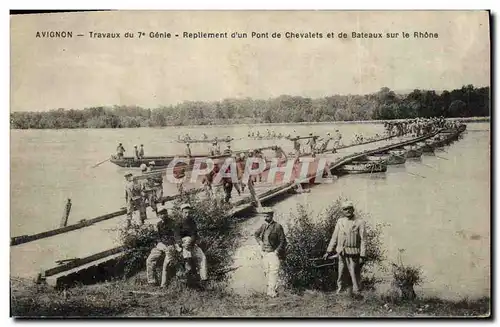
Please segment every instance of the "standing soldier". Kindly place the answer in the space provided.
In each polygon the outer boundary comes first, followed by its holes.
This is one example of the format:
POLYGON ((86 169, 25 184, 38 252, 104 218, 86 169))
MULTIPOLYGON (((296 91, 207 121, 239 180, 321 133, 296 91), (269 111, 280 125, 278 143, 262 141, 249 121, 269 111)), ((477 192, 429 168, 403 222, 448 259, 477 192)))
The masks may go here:
POLYGON ((125 175, 127 183, 125 189, 125 194, 127 213, 127 227, 130 227, 132 219, 133 212, 138 209, 140 213, 140 220, 142 224, 147 218, 146 213, 146 209, 143 196, 143 192, 142 185, 134 181, 131 172, 125 175))
POLYGON ((174 167, 173 172, 174 177, 178 180, 181 179, 183 179, 181 181, 177 182, 177 189, 179 194, 182 195, 184 191, 183 180, 185 178, 186 174, 186 167, 182 166, 180 167, 174 167))
POLYGON ((145 164, 141 164, 142 173, 145 177, 145 179, 141 181, 143 185, 143 191, 147 200, 149 205, 156 214, 157 212, 157 199, 158 201, 157 194, 158 184, 162 184, 161 171, 154 174, 148 172, 148 169, 145 164), (161 179, 161 182, 158 181, 161 179))
MULTIPOLYGON (((226 169, 225 174, 228 175, 229 173, 229 176, 224 176, 221 181, 222 181, 223 188, 225 193, 225 202, 229 204, 230 198, 231 200, 232 194, 233 186, 236 186, 237 184, 233 182, 231 174, 231 168, 230 166, 226 169)), ((241 193, 238 185, 237 189, 237 190, 239 194, 241 193)))
POLYGON ((140 159, 144 158, 145 154, 143 144, 141 144, 140 147, 139 153, 139 157, 140 159))
POLYGON ((261 247, 263 264, 265 273, 268 279, 267 291, 267 295, 271 297, 277 297, 277 290, 279 274, 281 263, 285 256, 287 241, 283 228, 280 224, 273 220, 274 214, 273 210, 270 208, 262 208, 260 214, 265 217, 265 222, 258 228, 254 234, 256 240, 261 247))
POLYGON ((365 222, 354 215, 354 208, 352 202, 346 201, 341 206, 344 217, 338 219, 332 236, 325 254, 322 258, 327 259, 335 250, 339 257, 337 285, 337 293, 343 292, 343 277, 347 269, 353 285, 352 291, 356 294, 360 292, 361 278, 360 272, 361 266, 364 262, 366 255, 366 245, 365 222))
POLYGON ((300 143, 298 139, 298 137, 296 137, 293 141, 293 146, 295 154, 296 157, 300 156, 300 143))
POLYGON ((314 154, 315 149, 316 139, 313 135, 313 133, 309 133, 309 137, 310 137, 306 144, 307 145, 309 145, 311 155, 312 154, 314 154))
POLYGON ((204 186, 205 191, 208 197, 212 197, 214 195, 212 187, 213 182, 214 178, 218 171, 218 167, 216 164, 213 169, 207 174, 203 177, 202 183, 204 186))
POLYGON ((124 157, 124 154, 125 150, 122 144, 123 143, 119 143, 118 147, 117 148, 117 157, 120 159, 124 157))
POLYGON ((190 145, 189 143, 186 143, 186 156, 189 158, 191 158, 192 154, 191 152, 190 145))
POLYGON ((217 141, 214 141, 212 144, 211 153, 210 151, 211 156, 215 156, 220 154, 220 150, 219 150, 217 141))
POLYGON ((139 159, 140 158, 139 151, 137 147, 137 145, 135 145, 134 148, 135 159, 139 159))
POLYGON ((336 130, 335 131, 335 140, 334 145, 335 149, 339 148, 341 145, 342 136, 338 129, 336 130))
MULTIPOLYGON (((157 173, 159 174, 155 174, 151 177, 153 182, 154 187, 156 191, 156 198, 157 200, 161 200, 163 196, 163 178, 161 173, 157 173)), ((155 161, 150 161, 149 164, 148 170, 150 173, 155 165, 155 161)))

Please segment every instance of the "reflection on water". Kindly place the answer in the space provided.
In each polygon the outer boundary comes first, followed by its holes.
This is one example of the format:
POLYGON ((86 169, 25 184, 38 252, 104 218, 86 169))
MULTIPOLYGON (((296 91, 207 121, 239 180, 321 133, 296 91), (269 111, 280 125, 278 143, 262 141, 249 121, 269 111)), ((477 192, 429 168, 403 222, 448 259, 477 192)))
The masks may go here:
MULTIPOLYGON (((274 205, 278 220, 286 227, 289 216, 299 203, 307 205, 313 213, 319 213, 340 196, 352 199, 358 209, 366 213, 369 223, 384 222, 390 224, 384 230, 383 243, 389 260, 395 260, 399 248, 406 249, 405 263, 423 266, 425 278, 422 291, 429 295, 437 295, 453 298, 489 295, 490 273, 490 167, 489 123, 475 123, 468 126, 477 131, 467 133, 463 139, 432 155, 425 154, 419 159, 408 159, 404 165, 389 166, 387 172, 368 175, 348 175, 335 180, 333 184, 315 185, 310 192, 290 197, 274 205)), ((237 138, 246 137, 249 129, 256 130, 255 126, 243 126, 234 127, 146 128, 136 129, 68 130, 54 131, 45 130, 11 131, 11 235, 29 234, 57 227, 67 198, 71 198, 73 203, 69 223, 113 211, 124 206, 123 175, 127 170, 105 163, 96 168, 89 167, 111 156, 119 142, 123 143, 129 155, 135 144, 145 144, 146 156, 183 153, 183 145, 172 141, 179 134, 189 133, 193 137, 201 136, 204 131, 210 137, 231 135, 237 138)), ((244 239, 236 257, 236 265, 243 266, 234 273, 233 286, 237 291, 262 290, 265 282, 260 265, 260 253, 252 235, 261 222, 257 218, 242 222, 244 239)), ((383 132, 383 125, 354 124, 355 125, 282 125, 261 127, 261 133, 268 127, 284 134, 295 132, 302 135, 312 131, 321 135, 338 128, 348 142, 356 132, 369 136, 383 132)), ((258 141, 241 139, 233 143, 233 149, 249 148, 277 144, 291 150, 290 141, 258 141)), ((201 144, 193 144, 193 153, 207 152, 201 144)))

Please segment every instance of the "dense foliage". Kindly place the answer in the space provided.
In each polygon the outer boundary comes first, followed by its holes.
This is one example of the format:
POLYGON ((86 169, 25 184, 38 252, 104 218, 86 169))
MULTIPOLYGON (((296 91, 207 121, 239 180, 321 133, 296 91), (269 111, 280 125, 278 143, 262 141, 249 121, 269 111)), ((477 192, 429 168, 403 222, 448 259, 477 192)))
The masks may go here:
MULTIPOLYGON (((314 289, 328 291, 336 289, 337 271, 337 264, 319 268, 314 267, 313 262, 309 259, 321 257, 325 252, 338 219, 342 216, 339 199, 323 213, 315 217, 302 205, 298 206, 297 213, 293 215, 287 235, 288 243, 286 259, 283 264, 283 276, 287 287, 293 290, 301 291, 307 289, 314 289)), ((362 269, 363 283, 373 287, 374 280, 372 269, 376 266, 380 266, 385 258, 381 243, 382 225, 373 226, 366 222, 366 261, 362 269)), ((356 215, 363 215, 356 211, 356 215)))
POLYGON ((171 106, 165 106, 153 109, 147 109, 135 106, 93 107, 82 110, 68 109, 59 109, 46 112, 12 112, 11 117, 11 129, 102 128, 159 127, 177 125, 196 125, 242 123, 274 123, 315 122, 392 119, 439 116, 456 117, 490 116, 490 87, 475 88, 472 84, 452 91, 444 91, 439 94, 434 91, 415 90, 407 95, 397 94, 386 87, 376 93, 365 95, 336 95, 313 99, 305 97, 284 95, 267 100, 241 99, 228 99, 213 102, 187 101, 171 106))
MULTIPOLYGON (((235 251, 239 235, 237 226, 229 214, 231 207, 222 200, 218 198, 212 199, 200 199, 193 195, 183 200, 192 204, 193 210, 193 217, 197 224, 199 236, 198 244, 205 254, 207 259, 209 279, 213 280, 225 280, 232 269, 233 252, 235 251)), ((150 252, 157 242, 157 234, 153 225, 133 225, 129 228, 124 228, 121 232, 121 240, 127 252, 125 267, 125 275, 129 276, 141 270, 144 266, 146 259, 150 252)), ((170 218, 178 222, 181 220, 181 215, 178 202, 170 213, 170 218)))

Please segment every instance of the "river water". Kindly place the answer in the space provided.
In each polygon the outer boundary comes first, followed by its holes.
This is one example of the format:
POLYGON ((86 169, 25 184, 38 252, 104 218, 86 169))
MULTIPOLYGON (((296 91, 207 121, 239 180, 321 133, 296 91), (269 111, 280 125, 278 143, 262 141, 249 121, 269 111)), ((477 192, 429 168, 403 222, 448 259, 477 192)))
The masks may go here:
MULTIPOLYGON (((432 156, 424 156, 421 161, 407 162, 404 166, 392 167, 383 175, 353 175, 340 178, 332 184, 317 185, 308 193, 291 197, 275 205, 278 220, 286 227, 290 212, 295 210, 298 203, 307 204, 312 212, 319 213, 339 196, 351 198, 358 209, 366 213, 369 223, 385 222, 383 245, 390 260, 395 260, 399 249, 405 249, 404 262, 422 266, 425 274, 425 282, 421 290, 427 295, 437 295, 448 298, 474 297, 490 294, 490 123, 470 123, 464 138, 432 156)), ((67 197, 73 202, 69 224, 113 211, 123 206, 123 174, 128 171, 107 162, 95 168, 94 164, 106 159, 114 152, 118 142, 122 142, 127 150, 126 155, 131 155, 134 145, 145 144, 146 156, 183 153, 183 146, 171 140, 187 133, 196 139, 205 133, 210 137, 230 135, 236 139, 246 137, 249 130, 265 133, 267 128, 286 134, 295 132, 301 135, 311 132, 322 135, 339 129, 348 143, 356 132, 369 137, 384 131, 381 124, 330 124, 250 126, 182 127, 125 129, 49 130, 11 130, 11 236, 34 233, 58 227, 67 197)), ((236 291, 262 290, 264 286, 255 244, 250 234, 261 224, 257 218, 243 222, 243 230, 246 238, 237 254, 236 263, 245 266, 235 271, 233 285, 236 291)), ((243 139, 232 142, 233 149, 258 147, 277 143, 291 150, 290 141, 259 141, 243 139)), ((192 148, 193 153, 206 153, 204 146, 196 143, 192 148)))

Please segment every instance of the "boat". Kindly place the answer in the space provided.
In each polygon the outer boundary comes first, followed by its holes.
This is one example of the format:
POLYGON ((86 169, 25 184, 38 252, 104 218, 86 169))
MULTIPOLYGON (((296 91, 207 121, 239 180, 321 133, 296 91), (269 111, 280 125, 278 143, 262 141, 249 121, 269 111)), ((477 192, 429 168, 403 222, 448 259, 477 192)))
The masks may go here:
MULTIPOLYGON (((113 155, 110 160, 110 162, 120 167, 129 168, 137 168, 144 164, 149 165, 150 162, 154 162, 155 167, 166 167, 171 163, 174 158, 182 158, 182 157, 186 158, 185 155, 173 156, 163 156, 149 157, 145 157, 138 159, 134 157, 126 157, 118 158, 117 156, 113 155)), ((194 163, 194 159, 199 158, 207 157, 209 155, 196 155, 191 157, 194 163)))
POLYGON ((375 162, 371 161, 353 161, 352 163, 343 165, 337 168, 336 171, 337 173, 350 174, 358 174, 369 173, 386 172, 387 170, 387 163, 384 161, 379 161, 375 162))
POLYGON ((418 142, 416 145, 418 150, 424 153, 430 153, 434 152, 434 150, 431 142, 426 141, 424 142, 418 142))
MULTIPOLYGON (((371 161, 376 162, 384 161, 388 165, 404 164, 406 162, 406 158, 405 154, 388 153, 384 153, 380 154, 376 154, 365 156, 363 159, 367 161, 371 161)), ((402 152, 398 151, 398 153, 402 152)))
POLYGON ((408 149, 406 149, 406 158, 419 158, 421 157, 423 152, 417 148, 415 147, 411 147, 408 149))
POLYGON ((266 136, 259 137, 255 136, 250 136, 249 139, 254 140, 274 140, 285 139, 289 139, 289 137, 285 136, 274 136, 276 137, 266 136))
POLYGON ((220 138, 208 139, 177 139, 176 142, 181 143, 205 143, 224 142, 230 142, 234 140, 234 138, 226 137, 227 138, 218 139, 220 138))

